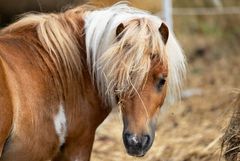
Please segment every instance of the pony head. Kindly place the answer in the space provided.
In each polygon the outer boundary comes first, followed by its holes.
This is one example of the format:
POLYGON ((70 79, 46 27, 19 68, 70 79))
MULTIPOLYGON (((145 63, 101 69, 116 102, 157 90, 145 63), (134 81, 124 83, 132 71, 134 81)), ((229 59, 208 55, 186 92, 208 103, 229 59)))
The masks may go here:
POLYGON ((123 141, 127 151, 130 155, 137 156, 143 156, 149 149, 153 143, 156 126, 156 117, 165 102, 172 102, 173 98, 179 95, 182 80, 185 74, 185 58, 180 47, 173 35, 169 30, 166 24, 160 19, 144 11, 130 7, 125 4, 117 4, 109 8, 93 11, 86 14, 85 23, 87 58, 88 66, 97 89, 107 108, 111 108, 119 105, 121 109, 124 127, 123 132, 123 141))

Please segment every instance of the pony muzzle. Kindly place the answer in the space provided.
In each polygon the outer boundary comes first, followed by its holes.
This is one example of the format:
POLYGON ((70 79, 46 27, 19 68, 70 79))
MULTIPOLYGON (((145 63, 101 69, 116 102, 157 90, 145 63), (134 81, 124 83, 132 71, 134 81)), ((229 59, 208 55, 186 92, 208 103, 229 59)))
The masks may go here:
POLYGON ((141 157, 145 155, 146 153, 150 148, 153 142, 154 138, 154 136, 150 134, 144 134, 138 135, 133 133, 127 132, 123 132, 123 141, 128 154, 132 156, 141 157))

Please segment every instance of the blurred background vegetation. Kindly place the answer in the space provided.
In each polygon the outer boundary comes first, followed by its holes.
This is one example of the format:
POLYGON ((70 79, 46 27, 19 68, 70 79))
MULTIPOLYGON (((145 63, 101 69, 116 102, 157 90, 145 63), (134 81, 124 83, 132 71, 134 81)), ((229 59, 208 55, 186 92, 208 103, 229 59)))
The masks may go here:
MULTIPOLYGON (((128 160, 159 161, 215 161, 221 159, 221 138, 231 113, 231 103, 235 89, 240 88, 240 14, 217 14, 187 15, 183 13, 179 14, 173 14, 174 32, 187 56, 188 64, 188 74, 183 93, 183 99, 181 103, 177 103, 167 111, 161 114, 155 142, 151 150, 144 158, 138 159, 130 157, 125 153, 121 138, 122 124, 118 111, 114 111, 97 131, 92 158, 93 161, 124 161, 128 160)), ((14 21, 19 14, 31 11, 56 12, 68 7, 88 2, 85 0, 10 0, 6 1, 0 0, 0 23, 2 27, 14 21)), ((193 10, 200 8, 217 8, 220 10, 226 7, 240 7, 240 0, 173 0, 173 12, 178 8, 185 8, 193 10)), ((161 15, 162 7, 162 0, 131 0, 132 5, 149 11, 157 15, 161 15)), ((108 6, 118 1, 116 0, 91 0, 92 3, 102 6, 108 6)))

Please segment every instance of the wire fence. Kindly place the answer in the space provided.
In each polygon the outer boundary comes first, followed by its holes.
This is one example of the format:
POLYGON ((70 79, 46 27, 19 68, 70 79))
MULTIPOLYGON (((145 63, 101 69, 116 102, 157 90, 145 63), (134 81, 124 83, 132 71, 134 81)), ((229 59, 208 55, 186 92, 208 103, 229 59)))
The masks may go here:
MULTIPOLYGON (((170 13, 174 16, 186 16, 203 15, 231 15, 240 14, 240 7, 221 7, 219 8, 215 7, 213 8, 173 8, 171 9, 172 13, 170 13)), ((163 12, 159 12, 156 14, 160 16, 164 15, 163 12)))
POLYGON ((162 12, 160 12, 156 13, 156 15, 161 17, 165 20, 168 25, 170 29, 173 29, 173 16, 188 16, 203 15, 207 16, 208 15, 233 15, 240 14, 240 7, 223 7, 220 0, 212 0, 213 3, 215 7, 209 8, 174 8, 172 4, 172 0, 162 0, 163 6, 162 12))

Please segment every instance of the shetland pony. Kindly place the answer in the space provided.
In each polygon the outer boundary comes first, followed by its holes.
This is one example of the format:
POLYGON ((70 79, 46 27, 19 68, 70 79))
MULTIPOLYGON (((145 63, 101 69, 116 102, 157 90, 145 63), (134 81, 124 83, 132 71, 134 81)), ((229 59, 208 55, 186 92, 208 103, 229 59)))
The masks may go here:
POLYGON ((124 125, 123 134, 123 142, 129 155, 142 156, 146 153, 153 143, 156 124, 156 116, 164 102, 168 102, 179 95, 182 80, 185 74, 185 59, 180 47, 173 35, 165 24, 158 18, 142 10, 134 8, 122 3, 118 3, 110 7, 99 9, 89 6, 82 6, 57 14, 30 14, 0 31, 0 161, 88 161, 90 157, 96 129, 108 115, 113 107, 120 106, 124 125))

